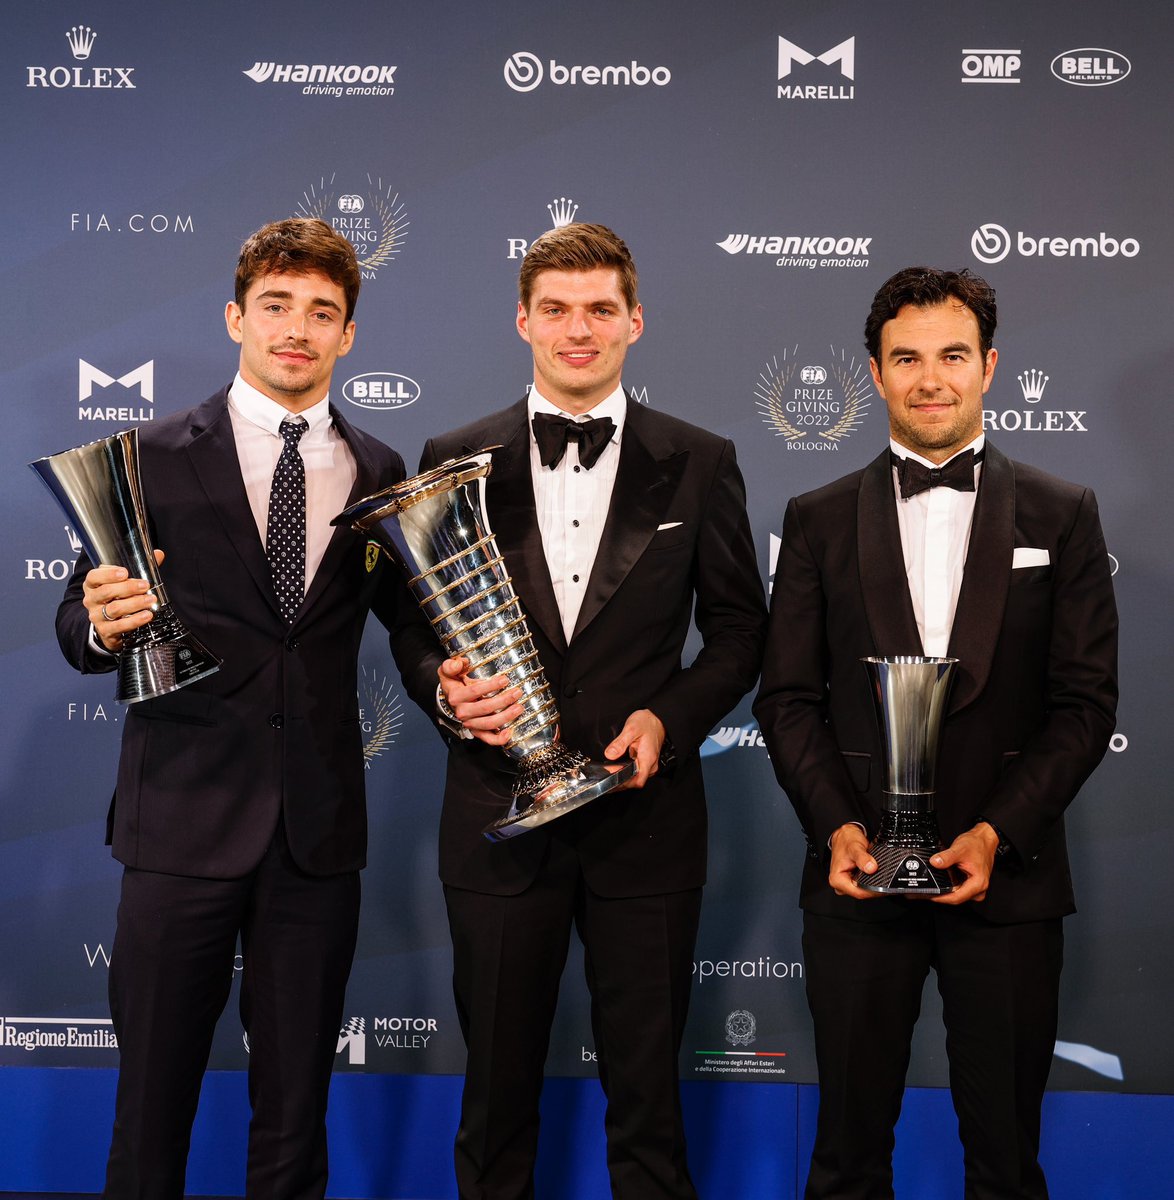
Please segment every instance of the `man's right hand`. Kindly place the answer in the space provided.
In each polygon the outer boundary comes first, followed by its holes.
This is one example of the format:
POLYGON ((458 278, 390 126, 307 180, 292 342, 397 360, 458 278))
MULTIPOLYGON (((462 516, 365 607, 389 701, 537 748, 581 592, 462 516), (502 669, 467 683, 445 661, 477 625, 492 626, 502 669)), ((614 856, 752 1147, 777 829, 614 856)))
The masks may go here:
MULTIPOLYGON (((150 622, 158 606, 157 598, 149 591, 150 583, 143 579, 131 579, 127 570, 122 567, 99 565, 88 572, 83 581, 82 602, 101 644, 114 654, 121 650, 123 635, 150 622)), ((164 552, 155 550, 156 562, 162 564, 164 552)))
POLYGON ((860 900, 878 899, 878 894, 863 889, 853 881, 857 869, 869 875, 877 871, 877 863, 869 851, 867 836, 858 824, 849 823, 841 826, 833 834, 830 841, 830 853, 829 884, 837 894, 860 900))
POLYGON ((489 745, 500 746, 508 743, 511 733, 507 726, 521 716, 524 710, 519 701, 522 695, 522 688, 510 687, 507 676, 501 675, 485 680, 474 679, 469 676, 470 661, 460 655, 441 662, 438 672, 440 686, 447 703, 463 727, 479 740, 489 745))

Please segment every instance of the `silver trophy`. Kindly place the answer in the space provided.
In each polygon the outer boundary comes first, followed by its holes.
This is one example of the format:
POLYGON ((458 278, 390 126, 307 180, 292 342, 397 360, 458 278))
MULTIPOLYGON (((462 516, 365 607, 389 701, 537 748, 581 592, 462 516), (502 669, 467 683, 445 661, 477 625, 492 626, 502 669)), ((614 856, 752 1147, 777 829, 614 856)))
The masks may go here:
POLYGON ((501 674, 522 691, 523 713, 509 726, 510 740, 501 748, 517 767, 509 813, 482 831, 490 841, 502 841, 558 818, 615 788, 635 775, 635 763, 599 764, 558 741, 559 712, 532 640, 525 616, 488 523, 484 500, 485 480, 492 468, 489 450, 461 459, 454 459, 352 505, 333 521, 370 536, 405 569, 411 590, 450 656, 460 655, 469 660, 471 677, 484 680, 501 674))
POLYGON ((84 550, 93 565, 123 566, 132 578, 146 579, 157 604, 151 622, 124 634, 118 659, 116 701, 127 705, 167 694, 217 671, 221 663, 182 623, 169 604, 149 536, 138 465, 138 429, 131 429, 30 463, 78 531, 84 550))
POLYGON ((854 880, 863 890, 890 895, 942 895, 956 890, 962 879, 954 868, 935 868, 928 860, 943 847, 935 812, 935 772, 940 732, 957 659, 908 656, 863 658, 882 735, 885 774, 883 823, 869 850, 879 866, 872 876, 858 870, 854 880))

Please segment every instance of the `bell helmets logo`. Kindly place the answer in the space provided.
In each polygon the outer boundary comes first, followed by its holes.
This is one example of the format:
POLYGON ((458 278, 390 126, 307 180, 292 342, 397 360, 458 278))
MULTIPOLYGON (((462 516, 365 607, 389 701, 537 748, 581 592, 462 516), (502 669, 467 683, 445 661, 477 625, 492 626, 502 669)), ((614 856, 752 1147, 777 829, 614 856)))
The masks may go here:
POLYGON ((1094 235, 1074 236, 1034 235, 1018 230, 1014 235, 1005 227, 996 223, 985 223, 974 230, 971 236, 971 251, 979 261, 989 264, 1001 263, 1014 249, 1020 257, 1051 258, 1091 258, 1136 257, 1140 251, 1140 240, 1131 237, 1117 238, 1101 231, 1094 235))
POLYGON ((1099 48, 1080 48, 1061 53, 1052 60, 1051 73, 1062 82, 1080 87, 1104 87, 1120 82, 1131 73, 1131 61, 1120 52, 1099 48))
POLYGON ((633 59, 629 63, 603 66, 575 64, 571 65, 561 64, 553 58, 547 63, 528 50, 512 53, 504 64, 503 73, 506 84, 514 91, 524 93, 533 91, 545 80, 555 86, 631 86, 644 87, 650 84, 660 87, 666 86, 671 80, 671 69, 662 65, 650 68, 633 59))
POLYGON ((359 407, 380 411, 387 411, 407 407, 419 399, 421 392, 419 384, 408 376, 387 372, 369 372, 349 378, 343 385, 342 394, 347 401, 359 407))

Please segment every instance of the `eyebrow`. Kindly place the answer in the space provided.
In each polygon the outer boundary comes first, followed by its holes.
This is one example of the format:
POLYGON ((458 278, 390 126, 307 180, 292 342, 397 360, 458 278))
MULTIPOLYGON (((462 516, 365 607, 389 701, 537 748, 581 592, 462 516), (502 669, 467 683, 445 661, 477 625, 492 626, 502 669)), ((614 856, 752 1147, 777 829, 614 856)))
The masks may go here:
MULTIPOLYGON (((260 301, 267 299, 292 300, 292 293, 287 290, 273 290, 265 290, 256 298, 260 301)), ((314 297, 310 303, 310 307, 325 307, 341 312, 341 307, 333 300, 323 297, 314 297)))
MULTIPOLYGON (((961 340, 947 345, 938 350, 938 354, 965 352, 974 353, 974 346, 961 340)), ((888 357, 893 358, 907 356, 918 357, 920 352, 912 347, 893 346, 888 353, 888 357)))

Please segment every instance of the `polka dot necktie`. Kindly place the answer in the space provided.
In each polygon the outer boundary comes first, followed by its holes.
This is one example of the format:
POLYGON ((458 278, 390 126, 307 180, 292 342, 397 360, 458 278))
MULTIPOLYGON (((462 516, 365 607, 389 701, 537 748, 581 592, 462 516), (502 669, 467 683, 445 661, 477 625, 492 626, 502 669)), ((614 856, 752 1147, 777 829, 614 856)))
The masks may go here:
POLYGON ((280 429, 284 445, 273 474, 268 511, 266 551, 281 612, 287 622, 291 623, 304 598, 306 522, 305 513, 305 468, 297 446, 309 426, 304 418, 297 417, 283 420, 280 429))

